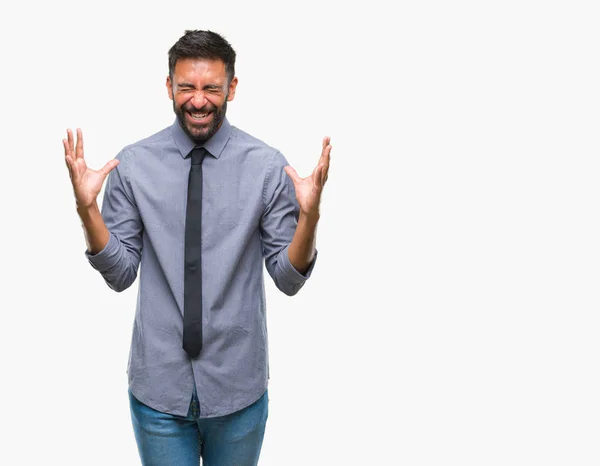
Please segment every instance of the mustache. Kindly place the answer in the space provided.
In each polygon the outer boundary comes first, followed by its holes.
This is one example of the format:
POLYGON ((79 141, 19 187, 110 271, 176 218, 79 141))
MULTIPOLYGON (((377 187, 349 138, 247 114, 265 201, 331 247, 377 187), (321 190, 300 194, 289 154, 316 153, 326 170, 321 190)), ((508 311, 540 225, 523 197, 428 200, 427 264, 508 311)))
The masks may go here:
POLYGON ((213 104, 208 104, 200 108, 197 108, 192 105, 185 105, 183 108, 185 111, 190 112, 207 113, 215 110, 216 108, 213 104))

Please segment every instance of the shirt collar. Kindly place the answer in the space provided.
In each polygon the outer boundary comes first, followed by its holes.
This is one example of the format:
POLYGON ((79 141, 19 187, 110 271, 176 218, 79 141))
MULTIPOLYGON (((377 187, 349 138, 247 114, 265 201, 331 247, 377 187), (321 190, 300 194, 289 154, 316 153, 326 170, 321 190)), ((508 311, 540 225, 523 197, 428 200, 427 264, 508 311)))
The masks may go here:
MULTIPOLYGON (((230 136, 231 125, 225 117, 220 127, 214 135, 203 145, 214 158, 219 158, 230 136)), ((171 132, 176 145, 179 150, 182 157, 185 158, 190 154, 191 150, 195 147, 194 143, 182 129, 177 118, 173 124, 171 132)))

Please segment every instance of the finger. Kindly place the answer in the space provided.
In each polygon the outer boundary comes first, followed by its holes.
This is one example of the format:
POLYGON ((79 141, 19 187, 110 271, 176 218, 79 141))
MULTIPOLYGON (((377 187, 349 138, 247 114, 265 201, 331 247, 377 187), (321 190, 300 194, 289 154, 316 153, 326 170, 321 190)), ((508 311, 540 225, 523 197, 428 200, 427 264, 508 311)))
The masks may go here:
POLYGON ((119 160, 115 159, 112 160, 108 162, 107 162, 103 168, 99 170, 101 174, 105 177, 119 164, 119 160))
POLYGON ((330 163, 330 157, 331 147, 332 147, 329 143, 328 145, 325 149, 325 156, 324 167, 322 175, 322 185, 324 186, 327 180, 330 163))
POLYGON ((71 155, 71 153, 68 140, 66 139, 62 139, 65 153, 65 158, 67 155, 71 155))
POLYGON ((322 150, 321 155, 319 161, 320 163, 325 161, 326 158, 329 157, 330 149, 331 149, 330 142, 330 137, 327 136, 323 138, 322 150))
POLYGON ((69 155, 68 154, 65 158, 65 162, 67 166, 71 180, 74 182, 77 180, 78 176, 77 177, 77 172, 73 158, 69 155))
POLYGON ((67 129, 67 131, 68 143, 70 152, 74 154, 75 148, 74 150, 73 134, 71 129, 67 129))
POLYGON ((322 171, 321 178, 321 185, 324 186, 327 180, 328 176, 329 165, 325 165, 322 171))
POLYGON ((66 154, 65 156, 65 164, 68 170, 69 174, 70 177, 71 175, 71 169, 69 161, 69 158, 66 154))
POLYGON ((289 166, 284 167, 284 169, 287 174, 292 180, 295 184, 301 181, 300 177, 294 168, 288 165, 289 166))
POLYGON ((332 148, 331 144, 329 144, 323 149, 321 159, 322 163, 326 164, 327 165, 329 164, 330 158, 331 148, 332 148))
POLYGON ((84 158, 83 147, 83 137, 82 132, 80 128, 77 128, 77 136, 76 149, 76 153, 75 151, 76 158, 84 158))
POLYGON ((322 173, 324 166, 323 164, 319 164, 315 169, 312 176, 314 186, 319 190, 323 187, 322 180, 322 173))

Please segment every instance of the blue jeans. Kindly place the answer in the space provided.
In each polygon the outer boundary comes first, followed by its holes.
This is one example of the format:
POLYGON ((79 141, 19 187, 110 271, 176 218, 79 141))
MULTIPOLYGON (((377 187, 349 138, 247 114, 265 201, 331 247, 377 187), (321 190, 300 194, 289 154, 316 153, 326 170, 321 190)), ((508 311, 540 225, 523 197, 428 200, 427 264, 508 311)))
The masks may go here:
POLYGON ((256 466, 260 455, 268 413, 268 392, 264 393, 262 397, 250 406, 226 416, 203 419, 198 418, 198 399, 194 391, 188 415, 184 417, 159 412, 142 403, 129 392, 131 416, 138 449, 143 466, 198 466, 202 456, 203 466, 256 466))

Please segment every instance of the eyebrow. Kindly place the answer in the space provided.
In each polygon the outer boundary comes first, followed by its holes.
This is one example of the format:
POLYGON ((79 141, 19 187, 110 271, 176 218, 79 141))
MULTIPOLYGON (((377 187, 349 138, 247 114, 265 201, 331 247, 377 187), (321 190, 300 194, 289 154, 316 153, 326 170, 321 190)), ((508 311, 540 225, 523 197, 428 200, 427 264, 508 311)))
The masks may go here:
MULTIPOLYGON (((208 84, 204 86, 204 89, 221 89, 223 86, 216 84, 208 84)), ((184 87, 195 88, 195 85, 191 83, 183 82, 177 84, 179 88, 180 87, 184 87)))

